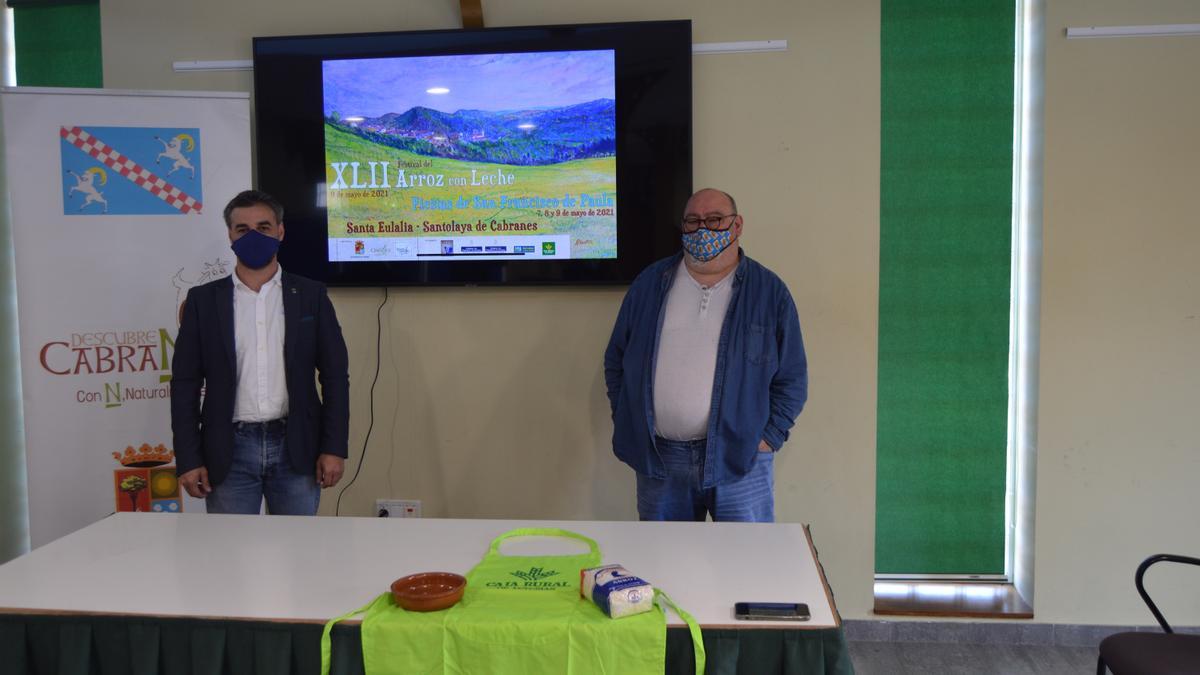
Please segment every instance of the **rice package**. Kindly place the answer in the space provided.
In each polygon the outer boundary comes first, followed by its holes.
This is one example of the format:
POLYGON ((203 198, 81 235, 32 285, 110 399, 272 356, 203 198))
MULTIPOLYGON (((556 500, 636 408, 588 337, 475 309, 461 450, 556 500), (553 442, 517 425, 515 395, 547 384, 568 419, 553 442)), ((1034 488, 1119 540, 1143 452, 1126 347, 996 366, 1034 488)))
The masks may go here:
POLYGON ((619 618, 653 610, 654 589, 648 582, 630 573, 620 565, 613 564, 594 568, 582 569, 580 590, 582 596, 591 600, 610 618, 619 618))

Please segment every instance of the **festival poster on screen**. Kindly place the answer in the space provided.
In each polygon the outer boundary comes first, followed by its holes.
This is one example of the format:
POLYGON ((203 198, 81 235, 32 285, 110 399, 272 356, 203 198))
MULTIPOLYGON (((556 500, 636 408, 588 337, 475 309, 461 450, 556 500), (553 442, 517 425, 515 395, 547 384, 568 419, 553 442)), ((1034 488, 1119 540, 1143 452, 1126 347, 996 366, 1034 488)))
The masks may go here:
POLYGON ((330 261, 415 260, 609 259, 617 257, 614 51, 613 50, 358 59, 325 61, 323 71, 329 257, 330 261))

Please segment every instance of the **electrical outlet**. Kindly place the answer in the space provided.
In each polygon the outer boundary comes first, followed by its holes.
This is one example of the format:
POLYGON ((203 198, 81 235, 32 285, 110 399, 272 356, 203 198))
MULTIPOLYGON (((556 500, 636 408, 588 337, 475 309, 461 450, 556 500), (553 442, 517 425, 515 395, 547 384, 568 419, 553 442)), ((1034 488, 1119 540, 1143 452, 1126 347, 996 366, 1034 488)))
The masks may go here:
POLYGON ((422 512, 420 500, 384 499, 377 499, 376 503, 377 509, 377 514, 380 517, 399 518, 420 518, 422 512))

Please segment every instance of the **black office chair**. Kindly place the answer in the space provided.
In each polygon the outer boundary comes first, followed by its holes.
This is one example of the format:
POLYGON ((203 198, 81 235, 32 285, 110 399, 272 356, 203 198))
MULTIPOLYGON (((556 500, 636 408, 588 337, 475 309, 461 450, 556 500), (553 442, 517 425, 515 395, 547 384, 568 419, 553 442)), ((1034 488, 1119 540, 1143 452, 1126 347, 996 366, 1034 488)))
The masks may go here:
POLYGON ((1097 675, 1105 675, 1106 669, 1116 675, 1169 675, 1200 674, 1200 635, 1184 635, 1175 633, 1144 589, 1143 577, 1147 569, 1154 564, 1162 561, 1182 563, 1200 566, 1200 559, 1172 554, 1157 554, 1146 559, 1138 567, 1135 576, 1135 584, 1138 592, 1162 628, 1164 633, 1128 632, 1115 634, 1107 637, 1100 643, 1097 675))

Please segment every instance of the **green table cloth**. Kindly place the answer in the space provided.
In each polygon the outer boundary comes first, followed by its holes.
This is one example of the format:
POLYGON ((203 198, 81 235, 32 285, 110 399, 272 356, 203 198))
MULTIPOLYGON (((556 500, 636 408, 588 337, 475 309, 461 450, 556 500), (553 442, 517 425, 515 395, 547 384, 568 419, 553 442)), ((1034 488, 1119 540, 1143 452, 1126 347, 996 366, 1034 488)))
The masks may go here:
MULTIPOLYGON (((322 624, 155 617, 61 614, 0 614, 0 662, 4 673, 22 675, 319 675, 322 624)), ((853 668, 841 628, 798 630, 749 627, 745 628, 702 628, 709 675, 853 674, 853 668)), ((333 628, 333 675, 363 675, 360 626, 348 624, 333 628)), ((668 627, 666 674, 689 675, 695 670, 691 639, 686 627, 668 627)))

